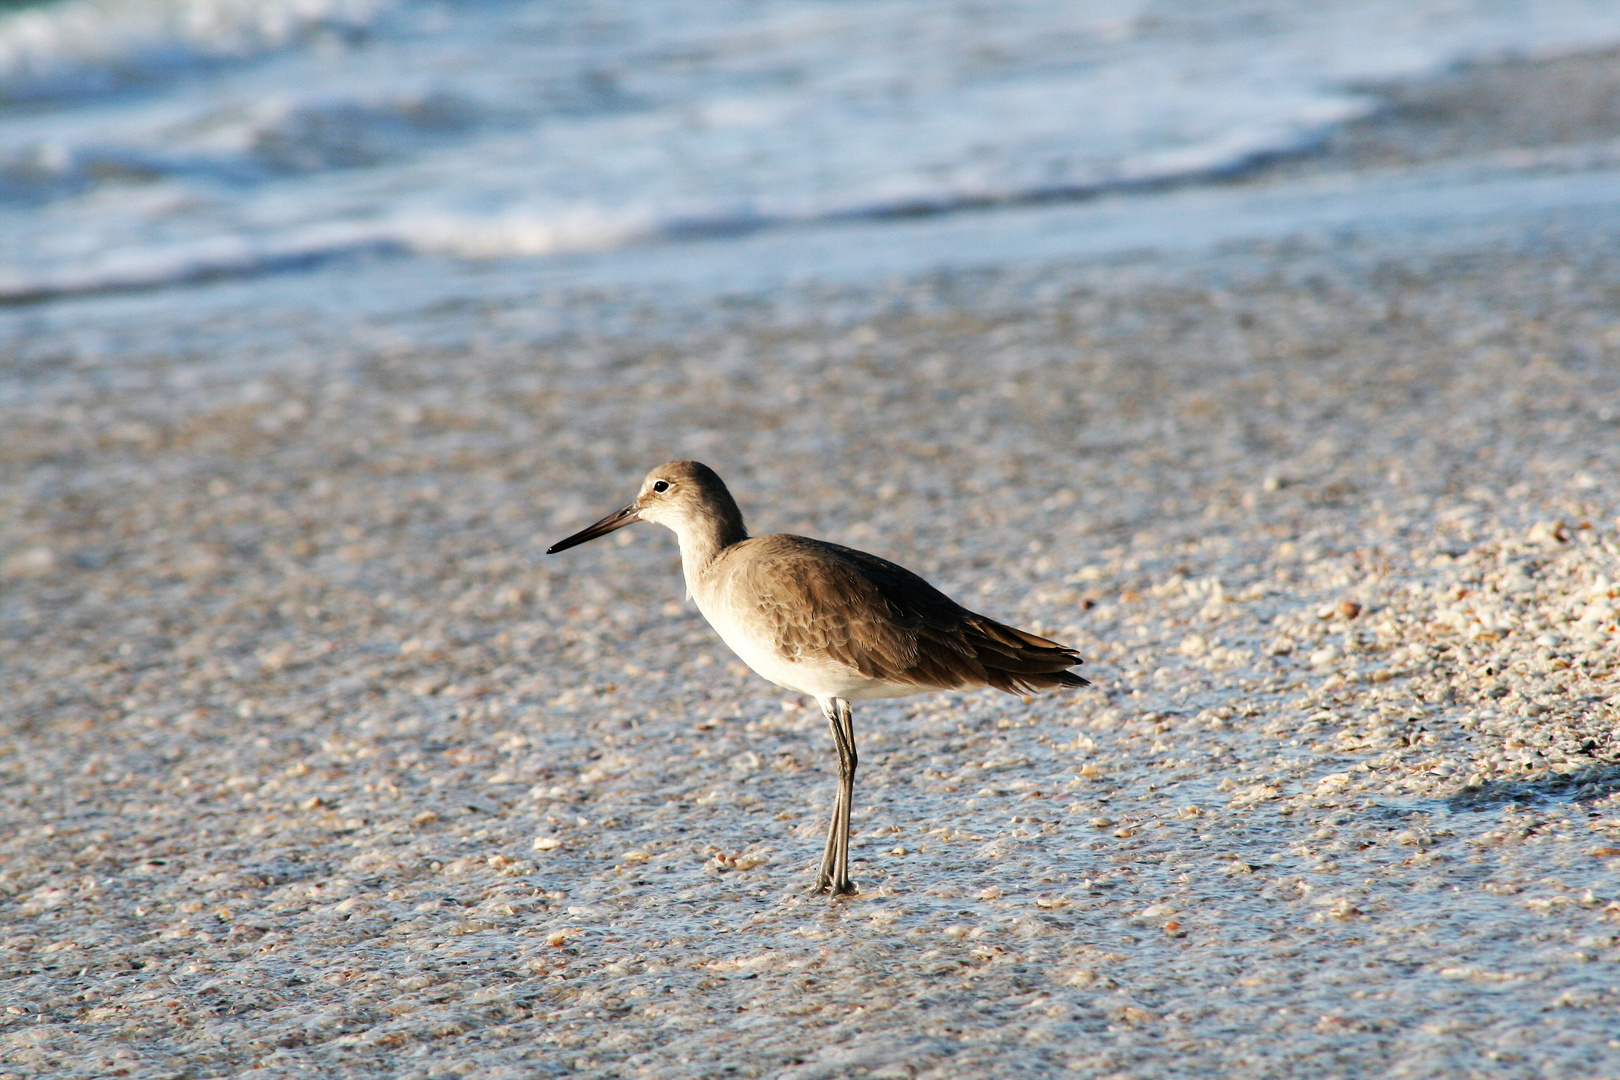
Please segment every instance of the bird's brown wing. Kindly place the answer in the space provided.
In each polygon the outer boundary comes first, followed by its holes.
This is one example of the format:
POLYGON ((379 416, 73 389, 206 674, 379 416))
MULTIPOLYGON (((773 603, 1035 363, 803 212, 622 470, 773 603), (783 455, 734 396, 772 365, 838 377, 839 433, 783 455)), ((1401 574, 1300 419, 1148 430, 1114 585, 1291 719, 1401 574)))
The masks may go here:
POLYGON ((1015 693, 1087 683, 1068 669, 1083 662, 1075 651, 1056 642, 1005 625, 965 609, 918 576, 892 562, 853 549, 797 536, 778 535, 747 539, 722 570, 730 575, 727 592, 737 606, 749 605, 751 618, 776 641, 780 653, 789 660, 829 661, 849 667, 866 677, 901 685, 954 689, 985 685, 1015 693))

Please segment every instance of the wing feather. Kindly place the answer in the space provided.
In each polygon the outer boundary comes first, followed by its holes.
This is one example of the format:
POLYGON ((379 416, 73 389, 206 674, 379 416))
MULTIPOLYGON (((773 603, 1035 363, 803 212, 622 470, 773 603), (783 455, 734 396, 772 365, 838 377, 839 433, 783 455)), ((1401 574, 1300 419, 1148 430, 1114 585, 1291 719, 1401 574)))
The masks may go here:
POLYGON ((744 540, 722 555, 732 609, 748 608, 750 619, 777 643, 778 652, 787 660, 836 663, 869 678, 895 684, 948 689, 985 685, 1016 693, 1087 683, 1068 669, 1083 662, 1073 649, 969 611, 902 566, 860 551, 802 537, 777 535, 744 540))

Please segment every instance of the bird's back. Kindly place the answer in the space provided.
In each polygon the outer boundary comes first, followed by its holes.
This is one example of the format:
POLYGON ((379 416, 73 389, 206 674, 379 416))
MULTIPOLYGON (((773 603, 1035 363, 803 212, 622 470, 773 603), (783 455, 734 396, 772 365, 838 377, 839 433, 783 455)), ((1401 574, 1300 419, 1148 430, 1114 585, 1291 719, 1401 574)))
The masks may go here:
POLYGON ((982 685, 1017 694, 1087 682, 1067 669, 1083 662, 1075 650, 968 610, 907 569, 868 553, 804 537, 779 534, 746 539, 724 548, 705 571, 693 594, 701 610, 726 642, 756 671, 781 685, 822 697, 866 698, 896 696, 928 689, 964 689, 982 685))

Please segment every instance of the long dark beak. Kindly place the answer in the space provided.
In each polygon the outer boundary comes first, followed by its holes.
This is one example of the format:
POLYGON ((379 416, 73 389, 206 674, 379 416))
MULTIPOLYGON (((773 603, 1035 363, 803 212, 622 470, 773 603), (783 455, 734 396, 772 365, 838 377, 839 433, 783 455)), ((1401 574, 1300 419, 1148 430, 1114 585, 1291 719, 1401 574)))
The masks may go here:
POLYGON ((639 520, 639 509, 633 504, 611 514, 592 525, 556 543, 547 549, 546 554, 552 554, 568 549, 609 533, 639 520))

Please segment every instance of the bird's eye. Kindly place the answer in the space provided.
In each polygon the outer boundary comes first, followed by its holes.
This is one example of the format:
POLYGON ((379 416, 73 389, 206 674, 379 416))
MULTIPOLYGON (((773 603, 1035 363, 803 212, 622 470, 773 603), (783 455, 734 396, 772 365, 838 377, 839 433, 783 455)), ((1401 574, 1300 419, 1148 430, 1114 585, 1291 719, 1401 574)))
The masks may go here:
POLYGON ((659 480, 653 484, 652 489, 655 492, 661 493, 667 491, 670 485, 667 481, 659 480))

